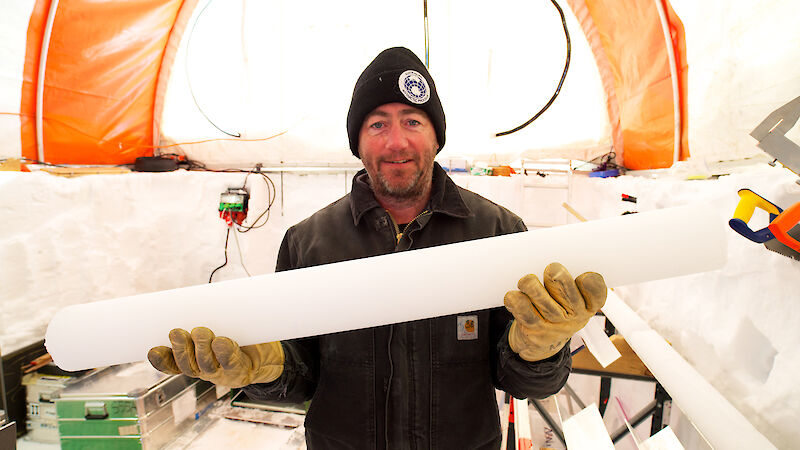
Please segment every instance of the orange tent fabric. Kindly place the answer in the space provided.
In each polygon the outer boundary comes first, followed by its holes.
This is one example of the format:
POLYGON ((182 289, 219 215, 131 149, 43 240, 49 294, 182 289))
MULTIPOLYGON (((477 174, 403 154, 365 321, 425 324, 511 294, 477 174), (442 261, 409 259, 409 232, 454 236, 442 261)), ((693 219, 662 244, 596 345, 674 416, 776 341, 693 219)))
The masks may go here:
MULTIPOLYGON (((110 0, 71 0, 58 5, 48 52, 43 98, 43 132, 44 160, 53 163, 84 164, 130 164, 139 156, 151 155, 159 137, 158 123, 163 106, 164 90, 177 45, 197 0, 140 0, 125 2, 110 0)), ((664 36, 656 5, 653 1, 593 0, 568 0, 592 47, 606 93, 614 147, 620 161, 629 169, 648 169, 672 166, 674 151, 674 126, 673 89, 664 36)), ((21 106, 22 156, 38 159, 35 122, 39 55, 51 0, 37 0, 29 22, 21 106)), ((680 94, 680 160, 688 157, 686 88, 687 70, 683 26, 666 0, 660 0, 667 14, 672 44, 677 62, 680 94)))
POLYGON ((685 30, 683 24, 667 0, 660 0, 666 5, 667 18, 670 29, 670 35, 675 54, 678 73, 678 84, 680 104, 680 112, 681 122, 679 160, 683 161, 689 158, 690 154, 689 148, 688 125, 689 116, 688 113, 688 66, 686 48, 685 30))
POLYGON ((39 62, 45 24, 50 6, 51 0, 36 0, 28 25, 20 109, 21 131, 21 156, 34 160, 38 158, 37 150, 35 117, 36 113, 36 96, 39 62))
MULTIPOLYGON (((618 158, 628 169, 650 169, 671 167, 674 156, 675 120, 672 79, 664 34, 655 2, 650 1, 568 0, 588 39, 596 60, 607 95, 607 107, 612 127, 612 137, 618 158)), ((689 157, 686 97, 687 68, 683 25, 666 0, 658 0, 663 2, 670 30, 671 42, 676 60, 680 98, 681 125, 680 160, 689 157)))
MULTIPOLYGON (((43 99, 43 139, 45 161, 53 163, 89 164, 131 164, 136 157, 152 153, 153 107, 159 70, 166 45, 182 1, 142 0, 132 2, 71 0, 60 4, 56 13, 48 52, 43 99)), ((25 118, 31 121, 29 104, 32 97, 35 111, 36 81, 38 61, 37 40, 41 46, 41 36, 29 35, 23 101, 25 118)), ((30 23, 42 29, 50 1, 39 1, 30 23)), ((35 155, 36 136, 25 129, 22 138, 26 158, 35 155)))

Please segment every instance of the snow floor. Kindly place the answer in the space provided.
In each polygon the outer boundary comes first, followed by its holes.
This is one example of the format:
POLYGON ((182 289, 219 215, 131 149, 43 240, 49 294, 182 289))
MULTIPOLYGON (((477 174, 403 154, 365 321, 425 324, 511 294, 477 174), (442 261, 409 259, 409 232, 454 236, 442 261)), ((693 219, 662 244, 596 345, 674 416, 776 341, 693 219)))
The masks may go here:
MULTIPOLYGON (((67 305, 205 283, 213 269, 224 262, 225 225, 217 214, 220 193, 228 187, 243 185, 245 174, 178 171, 158 174, 96 175, 66 179, 42 173, 0 172, 0 262, 0 297, 0 348, 6 354, 43 338, 49 318, 59 309, 67 305)), ((795 304, 800 297, 800 263, 769 251, 728 229, 728 264, 721 270, 618 288, 617 293, 657 331, 770 440, 780 449, 800 448, 800 386, 795 382, 800 366, 800 311, 795 304)), ((566 201, 589 220, 620 215, 626 211, 648 211, 702 200, 727 220, 739 202, 738 189, 749 188, 785 209, 800 200, 800 186, 794 182, 798 177, 787 170, 757 163, 716 179, 687 181, 679 170, 606 179, 559 175, 499 177, 454 176, 455 181, 519 213, 531 227, 576 222, 560 205, 566 201), (638 197, 637 205, 620 201, 621 193, 638 197)), ((213 276, 215 281, 271 272, 283 232, 291 225, 346 193, 353 173, 270 173, 278 191, 266 226, 231 238, 228 250, 228 265, 213 276)), ((612 397, 619 395, 632 411, 652 400, 652 383, 613 381, 612 397)), ((246 184, 251 188, 250 221, 265 208, 266 188, 260 177, 250 176, 246 184)), ((676 432, 686 448, 706 448, 702 442, 685 424, 676 424, 676 432)), ((593 394, 598 391, 596 377, 572 376, 577 391, 593 394)), ((606 419, 609 431, 621 423, 610 405, 606 419)), ((767 215, 757 213, 750 224, 755 230, 767 225, 767 215)), ((635 448, 621 441, 616 448, 635 448)))

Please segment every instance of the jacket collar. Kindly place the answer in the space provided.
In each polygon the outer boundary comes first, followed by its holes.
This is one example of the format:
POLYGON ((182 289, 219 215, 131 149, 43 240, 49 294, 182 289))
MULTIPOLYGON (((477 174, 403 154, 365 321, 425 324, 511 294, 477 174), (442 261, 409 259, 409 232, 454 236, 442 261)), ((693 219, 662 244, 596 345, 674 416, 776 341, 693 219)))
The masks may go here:
MULTIPOLYGON (((428 205, 428 209, 435 213, 441 213, 458 218, 465 218, 471 216, 471 211, 462 198, 458 187, 441 167, 438 163, 434 162, 431 198, 428 205)), ((362 169, 354 175, 350 197, 350 206, 354 224, 358 225, 365 212, 375 208, 381 208, 372 191, 366 170, 362 169)))

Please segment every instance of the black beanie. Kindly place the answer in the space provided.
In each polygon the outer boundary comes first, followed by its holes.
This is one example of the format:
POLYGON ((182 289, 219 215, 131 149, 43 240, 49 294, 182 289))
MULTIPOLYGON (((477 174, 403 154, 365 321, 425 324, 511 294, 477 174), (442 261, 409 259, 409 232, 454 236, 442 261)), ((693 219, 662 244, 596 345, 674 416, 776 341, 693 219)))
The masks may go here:
POLYGON ((365 116, 380 105, 397 102, 407 104, 425 111, 434 126, 440 151, 445 142, 445 115, 432 78, 425 66, 411 50, 403 47, 395 47, 384 50, 368 65, 356 82, 347 119, 347 128, 350 147, 353 154, 358 157, 359 134, 365 116))

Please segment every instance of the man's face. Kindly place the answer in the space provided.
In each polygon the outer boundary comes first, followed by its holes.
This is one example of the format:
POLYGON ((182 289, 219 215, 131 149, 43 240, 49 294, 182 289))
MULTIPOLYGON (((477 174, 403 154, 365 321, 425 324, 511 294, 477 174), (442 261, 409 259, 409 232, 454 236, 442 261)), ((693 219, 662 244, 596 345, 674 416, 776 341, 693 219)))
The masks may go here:
POLYGON ((359 136, 359 153, 372 183, 372 187, 376 195, 402 200, 427 195, 431 180, 433 164, 438 148, 434 125, 423 110, 401 103, 390 103, 379 106, 368 114, 362 124, 359 136))

